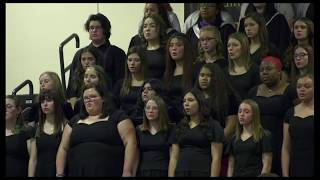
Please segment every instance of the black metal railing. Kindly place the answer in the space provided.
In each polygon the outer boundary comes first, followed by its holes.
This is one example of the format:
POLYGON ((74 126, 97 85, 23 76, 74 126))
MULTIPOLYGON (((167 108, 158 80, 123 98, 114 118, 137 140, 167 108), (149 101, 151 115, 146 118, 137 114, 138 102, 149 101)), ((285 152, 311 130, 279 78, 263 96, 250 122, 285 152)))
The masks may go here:
POLYGON ((22 89, 24 86, 29 85, 29 94, 32 95, 33 95, 33 84, 30 80, 26 80, 20 84, 12 91, 12 95, 16 95, 18 91, 22 89))
POLYGON ((70 41, 74 38, 75 38, 76 42, 76 48, 78 48, 80 47, 80 43, 79 36, 75 33, 72 34, 60 44, 59 49, 60 62, 61 78, 63 89, 66 94, 66 86, 65 73, 70 69, 71 65, 72 64, 68 65, 65 69, 64 64, 64 60, 63 47, 70 41))

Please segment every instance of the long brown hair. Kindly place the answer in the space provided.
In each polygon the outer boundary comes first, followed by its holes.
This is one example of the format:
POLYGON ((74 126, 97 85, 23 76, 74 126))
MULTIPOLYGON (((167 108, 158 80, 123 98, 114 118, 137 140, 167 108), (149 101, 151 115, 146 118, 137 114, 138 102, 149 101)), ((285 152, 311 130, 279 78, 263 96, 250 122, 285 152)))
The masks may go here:
POLYGON ((45 100, 53 100, 54 102, 54 130, 53 134, 56 135, 57 135, 60 133, 62 133, 64 125, 66 124, 66 120, 64 115, 63 106, 64 102, 63 100, 59 98, 58 92, 54 90, 46 90, 48 91, 44 91, 40 92, 39 99, 40 110, 39 113, 39 122, 36 132, 36 136, 39 137, 41 132, 45 131, 44 130, 44 124, 46 120, 46 114, 42 112, 41 103, 45 100))
MULTIPOLYGON (((144 81, 147 80, 148 75, 147 62, 145 52, 142 47, 136 46, 132 46, 128 51, 127 56, 127 60, 129 56, 130 55, 135 53, 139 56, 140 60, 140 67, 141 73, 143 77, 144 81)), ((120 91, 120 95, 122 96, 126 96, 129 94, 132 82, 132 76, 130 70, 129 72, 128 63, 128 59, 127 61, 126 59, 125 68, 125 75, 122 83, 122 87, 120 91)))
POLYGON ((175 67, 176 69, 176 64, 174 60, 171 57, 169 50, 171 40, 175 38, 182 42, 184 47, 183 64, 182 85, 183 89, 186 90, 192 87, 193 73, 193 63, 195 60, 195 53, 191 45, 191 44, 187 38, 183 33, 174 33, 169 39, 167 43, 166 50, 166 66, 164 74, 165 91, 169 91, 172 84, 174 73, 175 67))
POLYGON ((59 98, 60 99, 64 100, 65 102, 66 100, 66 98, 65 93, 63 89, 61 81, 57 73, 49 71, 46 71, 42 73, 39 77, 39 78, 45 74, 47 74, 53 82, 54 84, 53 88, 54 87, 55 89, 53 90, 57 91, 59 98))
MULTIPOLYGON (((251 122, 253 133, 254 142, 257 142, 261 140, 265 132, 266 133, 270 133, 266 131, 265 131, 262 126, 261 124, 261 120, 259 107, 257 103, 254 100, 250 99, 245 99, 239 104, 246 104, 250 106, 251 107, 252 115, 251 119, 252 118, 251 122)), ((240 126, 239 120, 236 125, 236 139, 239 140, 241 136, 243 130, 243 126, 241 124, 240 126)))
POLYGON ((82 55, 85 53, 90 53, 95 59, 95 65, 102 65, 102 59, 101 54, 97 48, 89 46, 88 46, 86 47, 85 47, 80 50, 80 54, 78 60, 77 60, 75 65, 74 74, 71 75, 74 77, 72 77, 76 87, 74 87, 78 89, 77 94, 77 96, 81 96, 81 88, 83 88, 84 80, 83 82, 84 78, 85 71, 82 66, 81 61, 82 55))
MULTIPOLYGON (((195 98, 198 103, 199 107, 198 111, 200 120, 199 127, 201 127, 201 129, 209 139, 211 139, 213 135, 212 134, 210 131, 210 124, 209 120, 211 119, 210 112, 210 110, 205 100, 205 98, 203 94, 199 89, 193 88, 192 89, 187 91, 184 95, 183 98, 184 98, 186 94, 191 93, 195 98)), ((184 117, 177 126, 177 131, 176 138, 179 140, 185 132, 189 127, 189 123, 191 120, 190 116, 186 114, 185 109, 184 110, 184 117)))
MULTIPOLYGON (((259 28, 257 36, 260 43, 260 47, 261 51, 260 50, 259 57, 261 57, 266 56, 269 51, 269 46, 268 48, 269 43, 268 30, 267 32, 266 22, 263 16, 256 12, 252 12, 245 16, 244 19, 246 19, 250 18, 258 24, 259 28)), ((251 43, 251 41, 249 38, 249 42, 251 43)))
POLYGON ((284 65, 287 70, 290 66, 290 64, 293 60, 293 55, 295 47, 298 45, 298 41, 295 37, 294 32, 294 26, 297 21, 301 21, 305 23, 307 27, 308 46, 309 44, 313 49, 314 47, 314 25, 313 21, 306 17, 299 17, 293 21, 293 29, 291 32, 289 45, 285 53, 284 61, 284 65))
MULTIPOLYGON (((242 33, 241 32, 237 32, 232 34, 231 34, 228 39, 235 39, 239 41, 241 46, 241 55, 239 60, 243 62, 244 65, 246 70, 249 70, 251 66, 253 63, 250 56, 250 51, 249 47, 250 47, 248 38, 242 33)), ((234 63, 233 60, 229 59, 231 58, 229 57, 228 56, 229 66, 228 70, 231 71, 235 71, 234 67, 234 63)))
MULTIPOLYGON (((314 54, 313 47, 310 45, 297 45, 294 49, 293 54, 293 56, 297 48, 301 48, 308 52, 308 56, 307 73, 315 74, 314 73, 314 54)), ((297 76, 300 74, 298 69, 295 64, 295 60, 293 58, 293 62, 292 60, 291 64, 290 81, 293 82, 295 82, 297 80, 297 76)))
POLYGON ((159 43, 160 47, 164 47, 167 41, 167 34, 166 32, 167 26, 164 21, 162 17, 160 15, 156 14, 152 14, 143 18, 143 22, 140 27, 139 30, 139 35, 143 43, 143 46, 146 47, 148 43, 144 36, 143 30, 144 26, 144 23, 147 18, 151 18, 155 23, 158 30, 159 30, 159 35, 158 33, 159 39, 159 43))
MULTIPOLYGON (((148 101, 152 100, 157 104, 158 108, 158 120, 156 121, 159 125, 160 128, 159 131, 167 131, 169 127, 169 118, 167 110, 167 106, 163 99, 161 97, 157 96, 152 96, 148 101)), ((150 129, 150 127, 149 120, 147 119, 145 111, 144 110, 143 117, 143 123, 139 126, 141 130, 141 131, 145 131, 149 129, 150 129)))

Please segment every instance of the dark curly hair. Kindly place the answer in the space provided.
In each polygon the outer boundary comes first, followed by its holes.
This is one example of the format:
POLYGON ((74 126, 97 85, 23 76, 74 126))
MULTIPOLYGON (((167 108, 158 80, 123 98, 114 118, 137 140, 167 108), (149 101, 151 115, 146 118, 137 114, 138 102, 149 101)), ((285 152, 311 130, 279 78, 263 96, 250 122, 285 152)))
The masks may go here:
POLYGON ((98 14, 91 14, 87 20, 84 26, 86 31, 89 32, 89 26, 91 21, 99 21, 103 29, 103 33, 106 37, 107 41, 110 38, 111 34, 111 25, 109 19, 107 17, 100 13, 96 13, 98 14))

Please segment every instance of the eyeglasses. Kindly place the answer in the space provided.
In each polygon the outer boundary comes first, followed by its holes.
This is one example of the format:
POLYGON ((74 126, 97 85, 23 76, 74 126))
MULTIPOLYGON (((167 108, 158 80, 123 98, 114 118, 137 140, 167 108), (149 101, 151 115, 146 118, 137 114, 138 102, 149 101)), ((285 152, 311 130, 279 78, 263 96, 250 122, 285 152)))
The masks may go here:
POLYGON ((294 58, 296 59, 299 58, 303 58, 309 54, 306 53, 302 53, 298 54, 294 54, 294 58))
POLYGON ((89 26, 89 31, 93 31, 94 29, 99 30, 103 28, 100 26, 89 26))
POLYGON ((96 99, 97 98, 99 97, 96 95, 92 95, 90 96, 84 96, 83 98, 84 102, 92 101, 96 99))
POLYGON ((200 38, 199 41, 202 42, 207 42, 211 40, 216 39, 212 37, 210 38, 200 38))

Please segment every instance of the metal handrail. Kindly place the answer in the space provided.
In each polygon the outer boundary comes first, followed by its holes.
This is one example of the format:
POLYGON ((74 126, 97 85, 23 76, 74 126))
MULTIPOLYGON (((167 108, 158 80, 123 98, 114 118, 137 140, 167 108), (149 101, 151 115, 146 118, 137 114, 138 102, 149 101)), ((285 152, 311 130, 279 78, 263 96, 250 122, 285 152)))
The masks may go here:
POLYGON ((64 61, 63 48, 66 44, 74 38, 75 38, 76 42, 76 48, 78 48, 80 47, 80 43, 79 36, 75 33, 73 33, 60 44, 59 49, 60 62, 61 78, 63 89, 66 94, 66 87, 65 72, 66 72, 70 69, 71 65, 71 64, 66 67, 66 70, 64 66, 64 61))
POLYGON ((20 90, 26 85, 28 84, 29 86, 29 94, 32 95, 33 95, 33 84, 30 80, 26 80, 20 84, 12 91, 12 95, 16 95, 16 93, 20 90))

